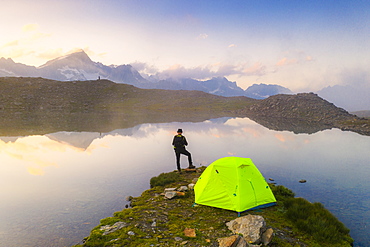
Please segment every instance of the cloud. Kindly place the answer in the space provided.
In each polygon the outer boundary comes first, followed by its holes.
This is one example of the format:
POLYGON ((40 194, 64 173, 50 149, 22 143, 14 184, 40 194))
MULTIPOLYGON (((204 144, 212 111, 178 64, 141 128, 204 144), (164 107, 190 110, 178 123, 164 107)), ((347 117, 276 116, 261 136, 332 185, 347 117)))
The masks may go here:
POLYGON ((18 40, 14 40, 14 41, 9 42, 3 45, 1 48, 4 48, 11 47, 19 45, 19 41, 18 40))
POLYGON ((299 51, 290 51, 286 52, 285 56, 278 61, 275 65, 278 67, 288 66, 290 65, 301 64, 314 61, 314 59, 312 56, 308 55, 303 51, 299 51))
POLYGON ((313 61, 313 58, 310 56, 306 56, 306 61, 313 61))
POLYGON ((159 73, 157 73, 157 76, 162 79, 171 78, 187 78, 202 79, 212 77, 215 73, 210 71, 210 69, 206 67, 200 67, 186 68, 183 66, 179 64, 174 64, 167 69, 159 73))
POLYGON ((205 33, 200 34, 197 38, 199 40, 207 39, 208 37, 209 36, 205 33))
POLYGON ((0 46, 0 50, 1 56, 13 58, 23 58, 28 56, 45 57, 46 51, 39 55, 37 54, 40 50, 39 46, 41 41, 41 44, 44 40, 44 39, 53 36, 49 33, 39 32, 39 28, 38 24, 25 24, 21 29, 23 33, 18 39, 9 42, 4 44, 5 45, 0 46))
POLYGON ((260 62, 256 62, 256 63, 249 67, 247 67, 241 72, 243 72, 242 75, 248 76, 261 76, 266 74, 266 66, 265 66, 261 63, 260 62))
POLYGON ((37 57, 44 59, 51 60, 49 59, 53 59, 57 57, 63 56, 64 54, 63 50, 60 48, 56 48, 58 49, 50 49, 44 52, 38 54, 37 57))
POLYGON ((50 37, 53 35, 49 33, 44 33, 38 32, 36 33, 35 33, 31 36, 28 38, 29 43, 30 42, 37 41, 37 40, 45 38, 50 37))
POLYGON ((227 47, 229 48, 233 48, 237 46, 235 44, 231 44, 227 47))
POLYGON ((21 41, 24 42, 31 42, 36 41, 43 38, 52 36, 52 34, 48 33, 39 32, 39 26, 38 24, 30 23, 32 24, 27 24, 22 27, 22 31, 27 34, 29 34, 30 35, 25 38, 19 40, 21 41))
POLYGON ((39 29, 39 25, 38 24, 30 23, 32 24, 27 24, 22 27, 22 31, 25 32, 35 31, 39 29))
POLYGON ((214 77, 225 77, 233 75, 240 76, 261 76, 266 74, 266 68, 263 64, 258 62, 252 65, 246 64, 238 64, 238 65, 223 63, 216 63, 208 65, 189 68, 187 68, 182 65, 178 64, 174 64, 162 71, 158 71, 155 67, 151 66, 151 67, 144 63, 136 63, 130 64, 140 72, 145 72, 152 71, 148 74, 155 75, 159 79, 166 79, 171 78, 175 79, 182 78, 190 78, 202 80, 207 79, 214 77))
POLYGON ((338 79, 336 80, 339 85, 347 85, 347 86, 351 85, 360 88, 370 88, 370 72, 365 68, 346 68, 341 70, 338 74, 338 79))
POLYGON ((31 167, 27 168, 27 169, 29 173, 29 174, 37 176, 41 176, 45 175, 45 171, 42 169, 40 168, 31 167))
POLYGON ((15 47, 10 51, 6 52, 2 52, 3 56, 5 57, 9 57, 14 59, 15 58, 25 57, 26 56, 33 55, 37 52, 28 49, 24 47, 15 47))
POLYGON ((295 59, 289 59, 286 57, 283 58, 276 63, 276 66, 282 67, 280 66, 285 66, 293 64, 296 64, 297 62, 297 60, 295 59))
POLYGON ((153 65, 150 65, 146 63, 135 61, 137 62, 130 63, 130 65, 138 71, 145 74, 152 75, 156 74, 158 73, 158 69, 153 65))

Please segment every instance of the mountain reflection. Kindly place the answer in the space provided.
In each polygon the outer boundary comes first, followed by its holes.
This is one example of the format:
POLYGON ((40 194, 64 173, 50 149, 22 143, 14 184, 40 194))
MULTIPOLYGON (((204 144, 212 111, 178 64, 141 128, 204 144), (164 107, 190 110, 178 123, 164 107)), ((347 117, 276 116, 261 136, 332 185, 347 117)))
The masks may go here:
MULTIPOLYGON (((219 158, 232 155, 251 158, 264 176, 274 178, 276 183, 289 187, 299 196, 304 197, 311 201, 320 201, 349 227, 354 237, 367 237, 351 222, 370 221, 370 203, 363 202, 360 209, 356 209, 356 215, 348 214, 350 202, 356 201, 370 193, 369 181, 370 137, 350 132, 344 132, 337 129, 321 131, 314 134, 297 134, 287 131, 273 131, 247 118, 219 118, 198 122, 177 122, 144 124, 104 132, 92 131, 58 131, 40 135, 16 136, 4 136, 0 138, 0 197, 7 203, 0 204, 0 235, 0 242, 8 246, 70 246, 81 241, 100 220, 123 208, 126 202, 124 198, 129 195, 136 196, 149 187, 150 178, 164 172, 176 170, 174 151, 171 144, 173 136, 178 128, 182 128, 189 143, 188 149, 192 154, 195 166, 207 165, 219 158), (16 231, 18 236, 3 240, 3 236, 13 236, 16 231), (306 179, 307 183, 303 185, 298 183, 299 179, 306 179), (51 239, 55 239, 56 243, 51 243, 51 239), (360 192, 355 188, 362 188, 360 192)), ((186 160, 182 159, 181 165, 187 165, 186 160)))
MULTIPOLYGON (((125 129, 120 129, 105 133, 95 132, 74 132, 64 131, 42 135, 27 136, 21 137, 0 137, 0 145, 3 155, 2 160, 11 160, 10 164, 16 164, 20 163, 31 175, 45 175, 45 171, 49 167, 58 168, 64 160, 69 157, 74 157, 78 160, 100 148, 110 148, 115 139, 119 139, 125 143, 132 143, 124 150, 134 150, 146 145, 141 142, 150 140, 156 146, 158 132, 164 131, 167 138, 161 145, 162 149, 171 149, 170 144, 173 135, 178 126, 184 128, 186 136, 190 139, 190 149, 201 150, 207 147, 214 146, 215 149, 227 148, 225 155, 240 155, 243 147, 263 145, 269 145, 269 143, 279 144, 288 148, 295 148, 299 146, 304 145, 307 141, 298 136, 288 132, 278 132, 271 136, 269 130, 247 118, 220 118, 205 121, 201 123, 174 123, 152 124, 144 124, 125 129), (243 141, 243 144, 235 143, 235 138, 243 141), (212 138, 212 144, 207 142, 212 138), (274 143, 272 139, 278 140, 274 143)), ((209 163, 209 160, 200 159, 198 162, 204 164, 209 163)))

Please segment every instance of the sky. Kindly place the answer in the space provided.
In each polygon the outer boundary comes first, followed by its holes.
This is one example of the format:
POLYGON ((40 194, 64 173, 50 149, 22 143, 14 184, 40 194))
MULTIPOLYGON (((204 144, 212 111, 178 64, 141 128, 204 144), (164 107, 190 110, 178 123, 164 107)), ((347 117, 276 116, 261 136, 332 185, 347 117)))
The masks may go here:
POLYGON ((78 49, 83 49, 93 61, 109 65, 131 64, 141 72, 162 77, 189 77, 200 80, 204 80, 217 76, 223 76, 244 89, 256 83, 275 84, 287 87, 295 92, 316 91, 327 86, 360 84, 370 87, 370 1, 366 0, 252 0, 201 1, 197 0, 14 0, 7 0, 1 3, 0 27, 0 57, 11 58, 16 62, 36 66, 40 66, 48 61, 78 49))

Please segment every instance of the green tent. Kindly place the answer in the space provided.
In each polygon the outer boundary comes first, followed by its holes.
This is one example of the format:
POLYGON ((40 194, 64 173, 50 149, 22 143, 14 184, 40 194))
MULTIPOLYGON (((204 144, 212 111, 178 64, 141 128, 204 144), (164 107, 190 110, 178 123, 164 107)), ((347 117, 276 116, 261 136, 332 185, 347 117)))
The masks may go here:
POLYGON ((220 208, 235 211, 239 213, 244 211, 263 207, 267 207, 275 204, 276 200, 269 186, 256 166, 255 166, 250 158, 230 157, 225 157, 215 161, 208 166, 201 175, 194 187, 195 197, 195 203, 198 204, 220 208))

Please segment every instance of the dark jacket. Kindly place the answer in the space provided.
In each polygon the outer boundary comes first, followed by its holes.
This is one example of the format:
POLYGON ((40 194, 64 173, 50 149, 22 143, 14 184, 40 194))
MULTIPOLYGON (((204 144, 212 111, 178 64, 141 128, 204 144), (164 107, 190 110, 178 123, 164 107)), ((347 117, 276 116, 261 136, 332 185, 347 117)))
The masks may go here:
POLYGON ((186 136, 180 135, 175 135, 173 139, 172 145, 173 145, 175 149, 178 148, 186 148, 184 147, 188 145, 186 138, 184 137, 186 136))

